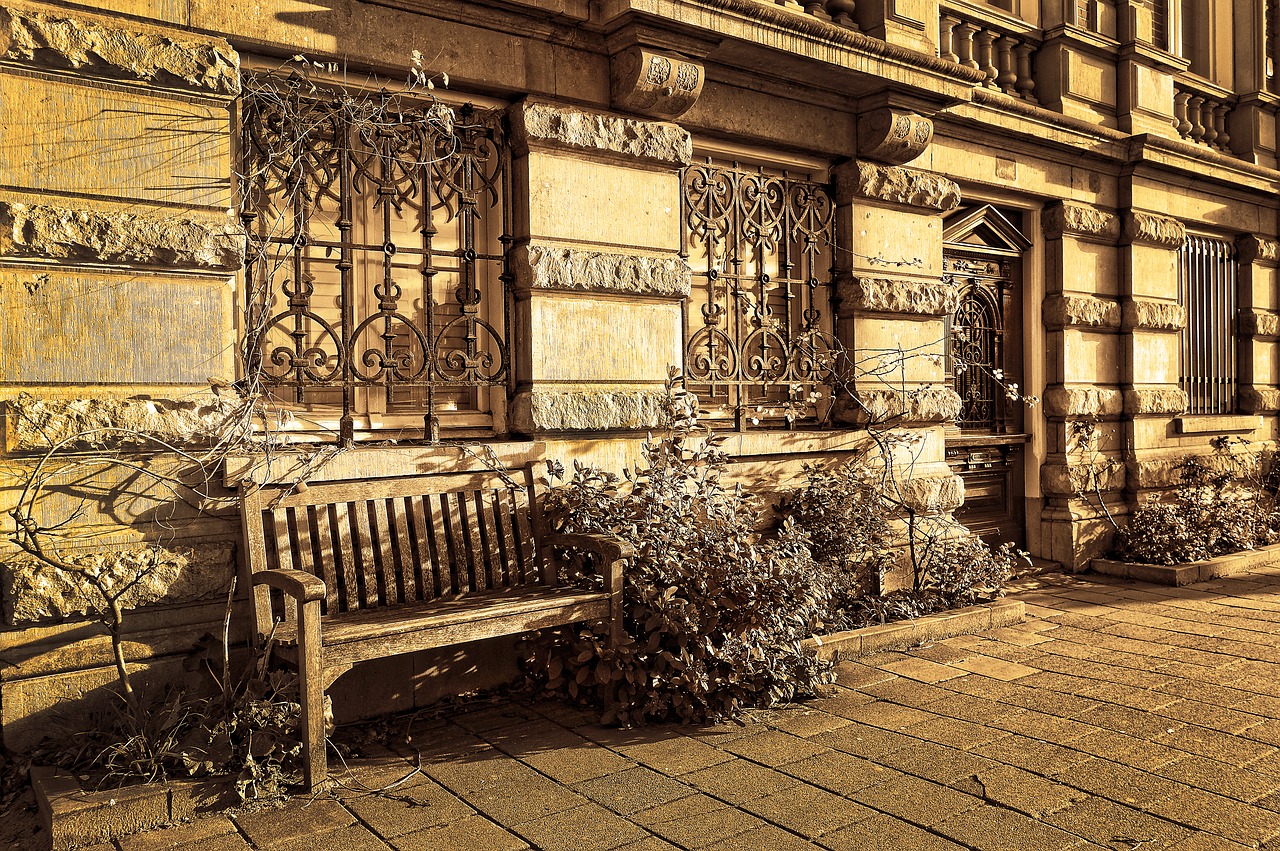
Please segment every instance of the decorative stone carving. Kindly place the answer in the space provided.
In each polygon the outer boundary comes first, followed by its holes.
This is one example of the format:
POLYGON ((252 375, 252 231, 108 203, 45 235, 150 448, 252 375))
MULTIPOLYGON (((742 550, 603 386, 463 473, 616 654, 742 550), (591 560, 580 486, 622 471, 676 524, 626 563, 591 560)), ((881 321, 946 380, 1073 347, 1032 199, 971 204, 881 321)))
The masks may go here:
POLYGON ((675 118, 688 111, 695 103, 703 88, 705 73, 701 64, 683 57, 657 53, 638 46, 632 46, 611 57, 610 76, 612 105, 618 109, 656 117, 675 118))
POLYGON ((652 296, 685 297, 690 294, 692 273, 687 260, 677 256, 658 256, 609 253, 533 243, 514 250, 512 261, 517 288, 524 290, 530 289, 617 293, 652 296))
POLYGON ((230 217, 220 222, 154 213, 143 214, 66 208, 52 205, 0 202, 0 256, 45 258, 61 260, 233 271, 243 267, 245 246, 244 232, 238 222, 230 217))
POLYGON ((1121 324, 1121 307, 1118 302, 1108 299, 1082 295, 1053 295, 1045 298, 1042 309, 1043 317, 1046 327, 1053 329, 1060 329, 1070 327, 1087 327, 1111 329, 1118 329, 1121 324))
POLYGON ((859 117, 857 128, 858 156, 898 165, 914 160, 924 152, 933 138, 934 126, 931 120, 914 113, 885 107, 859 117))
POLYGON ((1266 413, 1280 411, 1280 388, 1264 386, 1244 385, 1238 388, 1237 401, 1240 410, 1244 413, 1266 413))
POLYGON ((1182 389, 1171 386, 1156 386, 1154 387, 1125 387, 1124 392, 1124 412, 1132 416, 1179 415, 1187 409, 1189 402, 1188 394, 1182 389))
POLYGON ((1257 339, 1266 340, 1273 340, 1280 339, 1280 315, 1264 311, 1248 310, 1243 310, 1238 314, 1237 327, 1237 334, 1243 336, 1251 336, 1257 339))
POLYGON ((922 171, 896 166, 883 165, 859 160, 835 168, 837 200, 841 203, 849 203, 855 198, 868 198, 895 204, 949 212, 959 206, 961 197, 958 185, 946 177, 922 171))
POLYGON ((98 448, 124 446, 155 447, 145 436, 149 435, 176 446, 203 445, 214 441, 225 430, 228 420, 238 408, 235 402, 213 396, 180 400, 148 398, 100 399, 42 399, 24 393, 5 403, 5 448, 10 451, 43 451, 63 441, 76 438, 71 448, 98 448))
POLYGON ((1186 326, 1186 310, 1182 305, 1174 303, 1139 299, 1124 302, 1122 319, 1123 327, 1127 330, 1179 330, 1186 326))
POLYGON ((1045 389, 1043 400, 1045 416, 1066 418, 1119 416, 1123 411, 1124 406, 1122 392, 1116 388, 1103 387, 1071 388, 1060 385, 1053 385, 1045 389))
POLYGON ((1127 244, 1145 244, 1174 249, 1181 247, 1187 237, 1184 225, 1175 219, 1148 213, 1130 211, 1125 214, 1122 241, 1127 244))
MULTIPOLYGON (((135 547, 119 551, 95 551, 66 557, 75 568, 104 577, 110 589, 123 587, 136 579, 136 584, 123 593, 122 602, 126 610, 157 603, 185 603, 226 596, 235 568, 233 544, 226 542, 187 547, 168 548, 157 546, 135 547)), ((13 554, 0 564, 0 589, 3 593, 3 607, 6 624, 14 625, 102 612, 106 605, 100 593, 82 575, 56 569, 25 554, 13 554)))
POLYGON ((1237 239, 1236 244, 1239 260, 1243 263, 1271 265, 1280 265, 1280 243, 1270 239, 1253 235, 1243 235, 1237 239))
POLYGON ((1051 239, 1059 238, 1066 234, 1088 237, 1110 242, 1118 240, 1121 230, 1119 217, 1112 213, 1106 212, 1089 205, 1068 201, 1062 201, 1049 206, 1043 211, 1041 221, 1044 238, 1051 239))
POLYGON ((933 316, 948 315, 955 312, 959 303, 959 291, 955 285, 941 280, 920 281, 901 279, 854 277, 844 279, 837 284, 837 296, 840 301, 841 314, 847 315, 853 310, 933 316))
POLYGON ((675 124, 637 120, 573 107, 556 105, 537 101, 526 101, 510 108, 513 147, 519 152, 538 145, 617 155, 669 165, 688 165, 692 159, 692 144, 690 134, 675 124))
POLYGON ((1115 492, 1124 489, 1126 481, 1126 467, 1120 463, 1109 463, 1103 458, 1094 463, 1045 464, 1040 467, 1040 480, 1043 493, 1047 496, 1072 496, 1082 493, 1092 494, 1096 491, 1107 492, 1115 492))
POLYGON ((874 425, 902 425, 950 422, 958 418, 962 409, 962 400, 950 386, 930 385, 904 391, 888 388, 862 389, 856 390, 852 399, 847 397, 837 400, 836 420, 861 426, 874 425))
POLYGON ((663 391, 619 391, 615 392, 585 391, 568 392, 545 390, 519 392, 513 402, 512 425, 517 432, 529 434, 547 431, 596 431, 614 429, 642 430, 655 428, 662 423, 662 406, 665 395, 663 391))
POLYGON ((125 26, 90 16, 57 14, 12 6, 0 6, 0 59, 36 64, 40 66, 92 71, 95 75, 117 77, 232 96, 240 92, 239 56, 224 39, 174 33, 138 26, 125 26))
POLYGON ((905 478, 898 486, 898 495, 907 506, 919 512, 929 514, 939 514, 953 511, 963 505, 964 495, 963 479, 956 475, 918 475, 905 478))

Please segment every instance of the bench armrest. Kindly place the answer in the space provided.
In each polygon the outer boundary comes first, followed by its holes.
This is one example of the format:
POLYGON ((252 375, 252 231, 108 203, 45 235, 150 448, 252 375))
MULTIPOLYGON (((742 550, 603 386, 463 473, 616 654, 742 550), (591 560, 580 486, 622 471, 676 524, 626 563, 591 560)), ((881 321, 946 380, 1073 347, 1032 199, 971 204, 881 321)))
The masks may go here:
POLYGON ((594 534, 550 533, 544 537, 543 544, 550 547, 579 550, 599 556, 604 565, 620 560, 635 557, 635 549, 628 543, 610 535, 594 534))
POLYGON ((311 574, 295 569, 273 569, 254 572, 252 576, 252 586, 266 585, 279 590, 303 603, 321 600, 326 596, 326 587, 323 580, 311 574))

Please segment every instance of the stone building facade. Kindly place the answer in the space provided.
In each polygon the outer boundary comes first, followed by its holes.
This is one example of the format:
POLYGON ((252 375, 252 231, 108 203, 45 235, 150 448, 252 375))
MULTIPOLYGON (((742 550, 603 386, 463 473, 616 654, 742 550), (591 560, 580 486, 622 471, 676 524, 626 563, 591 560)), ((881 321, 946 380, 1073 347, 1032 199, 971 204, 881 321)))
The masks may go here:
MULTIPOLYGON (((668 370, 680 370, 728 441, 738 474, 774 491, 796 481, 802 461, 837 460, 866 445, 869 426, 894 432, 905 499, 1073 569, 1085 565, 1142 495, 1171 485, 1177 461, 1225 433, 1259 446, 1275 439, 1280 398, 1275 6, 1263 0, 814 0, 314 0, 101 0, 94 11, 69 3, 4 2, 0 15, 0 396, 5 402, 5 512, 51 446, 70 472, 42 497, 48 516, 68 516, 84 565, 153 564, 126 627, 129 658, 159 676, 173 676, 201 632, 219 630, 238 540, 234 509, 216 501, 245 477, 280 474, 250 457, 218 460, 216 487, 192 500, 147 471, 191 472, 191 458, 215 443, 247 375, 274 400, 285 464, 291 442, 377 444, 331 457, 318 476, 380 476, 490 462, 451 443, 485 443, 500 460, 577 459, 621 470, 657 421, 668 370), (824 384, 821 353, 845 350, 858 365, 847 387, 824 384), (1032 407, 1005 398, 1010 385, 1043 401, 1032 407), (104 446, 128 463, 96 464, 104 446), (128 434, 160 436, 171 452, 128 434)), ((84 590, 5 551, 0 639, 0 719, 8 746, 30 745, 62 701, 112 681, 109 639, 84 616, 84 590)), ((400 677, 367 676, 336 693, 339 715, 406 706, 437 694, 442 669, 463 685, 495 670, 465 654, 396 660, 400 677)))

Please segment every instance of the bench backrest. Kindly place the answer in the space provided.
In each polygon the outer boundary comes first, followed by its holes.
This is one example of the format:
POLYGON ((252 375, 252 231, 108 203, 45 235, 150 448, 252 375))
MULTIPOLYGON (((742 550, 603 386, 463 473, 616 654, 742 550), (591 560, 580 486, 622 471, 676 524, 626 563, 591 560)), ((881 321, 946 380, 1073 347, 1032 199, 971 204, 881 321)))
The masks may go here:
MULTIPOLYGON (((319 482, 301 486, 267 485, 246 491, 241 505, 249 571, 278 568, 303 570, 324 580, 327 592, 323 610, 328 614, 457 597, 472 592, 556 582, 551 565, 541 561, 531 515, 534 479, 532 465, 505 473, 489 471, 409 477, 319 482)), ((258 595, 259 626, 271 612, 264 592, 258 595)))

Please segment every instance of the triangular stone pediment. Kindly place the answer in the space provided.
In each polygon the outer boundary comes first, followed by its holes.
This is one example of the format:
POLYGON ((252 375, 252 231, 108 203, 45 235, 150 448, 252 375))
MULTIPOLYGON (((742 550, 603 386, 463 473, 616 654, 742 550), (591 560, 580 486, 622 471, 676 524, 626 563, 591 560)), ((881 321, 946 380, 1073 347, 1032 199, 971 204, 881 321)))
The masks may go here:
POLYGON ((987 204, 968 211, 959 212, 944 223, 944 243, 950 247, 964 247, 1014 256, 1021 254, 1031 247, 1031 242, 1003 215, 991 205, 987 204))

